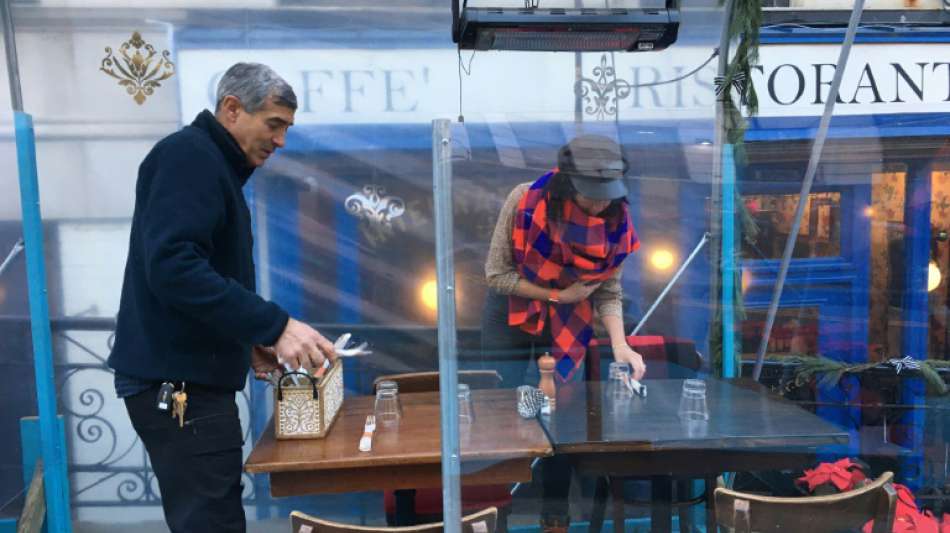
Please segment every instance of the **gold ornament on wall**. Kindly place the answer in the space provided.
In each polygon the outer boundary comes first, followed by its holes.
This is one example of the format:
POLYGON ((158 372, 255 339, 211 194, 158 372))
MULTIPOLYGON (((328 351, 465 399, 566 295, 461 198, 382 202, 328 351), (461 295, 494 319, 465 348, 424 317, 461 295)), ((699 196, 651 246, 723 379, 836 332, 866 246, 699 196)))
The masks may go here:
POLYGON ((152 95, 156 87, 161 87, 161 82, 170 78, 175 74, 175 64, 169 60, 170 53, 166 49, 159 55, 153 46, 144 41, 139 32, 135 31, 130 39, 119 46, 117 55, 110 46, 105 48, 106 55, 101 62, 100 70, 118 81, 119 85, 125 87, 127 93, 132 96, 137 104, 142 105, 148 96, 152 95))

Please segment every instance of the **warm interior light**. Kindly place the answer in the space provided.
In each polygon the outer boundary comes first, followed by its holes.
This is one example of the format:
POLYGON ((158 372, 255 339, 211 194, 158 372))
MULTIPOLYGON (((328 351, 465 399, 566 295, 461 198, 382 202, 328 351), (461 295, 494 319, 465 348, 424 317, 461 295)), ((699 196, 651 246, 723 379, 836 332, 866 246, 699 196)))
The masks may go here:
POLYGON ((430 279, 423 282, 420 292, 420 298, 424 307, 430 311, 436 311, 438 298, 437 289, 437 283, 435 279, 430 279))
POLYGON ((929 293, 934 290, 940 286, 942 279, 941 271, 935 261, 931 261, 928 266, 928 282, 927 289, 929 293))
POLYGON ((868 218, 872 218, 874 215, 874 210, 872 206, 866 206, 864 209, 864 216, 868 218))
POLYGON ((668 250, 664 249, 660 249, 653 252, 650 257, 650 262, 653 267, 658 270, 663 271, 670 269, 673 265, 674 261, 674 255, 668 250))
POLYGON ((741 285, 741 291, 744 295, 748 289, 752 282, 752 276, 750 270, 743 269, 741 275, 740 281, 741 285))

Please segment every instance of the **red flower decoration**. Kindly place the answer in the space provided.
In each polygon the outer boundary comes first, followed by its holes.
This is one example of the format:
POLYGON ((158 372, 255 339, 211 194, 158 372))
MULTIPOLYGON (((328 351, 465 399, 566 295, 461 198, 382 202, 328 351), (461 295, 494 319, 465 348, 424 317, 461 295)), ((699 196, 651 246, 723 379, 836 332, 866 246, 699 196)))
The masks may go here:
MULTIPOLYGON (((906 486, 894 483, 893 485, 898 497, 895 509, 895 519, 892 531, 896 533, 950 533, 950 515, 944 515, 943 524, 939 524, 935 516, 929 511, 921 512, 918 508, 913 494, 906 486)), ((864 526, 863 533, 871 533, 873 526, 873 519, 864 526)))
POLYGON ((815 469, 805 470, 803 476, 797 479, 797 483, 807 485, 808 493, 814 493, 817 488, 830 482, 840 492, 848 491, 860 485, 867 479, 860 465, 859 465, 846 458, 833 463, 821 463, 815 469))

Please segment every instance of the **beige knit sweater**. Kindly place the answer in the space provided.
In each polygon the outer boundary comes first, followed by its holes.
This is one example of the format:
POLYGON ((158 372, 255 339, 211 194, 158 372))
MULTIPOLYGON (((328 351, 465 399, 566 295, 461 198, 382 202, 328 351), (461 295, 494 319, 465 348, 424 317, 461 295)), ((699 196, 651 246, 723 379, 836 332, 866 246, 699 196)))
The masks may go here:
MULTIPOLYGON (((500 212, 492 237, 485 267, 485 271, 488 285, 497 292, 503 294, 513 294, 520 277, 513 262, 512 247, 512 238, 514 217, 520 200, 531 184, 527 182, 516 186, 508 196, 500 212)), ((618 268, 613 276, 605 281, 592 293, 590 297, 599 316, 622 316, 622 290, 620 280, 622 268, 618 268)))

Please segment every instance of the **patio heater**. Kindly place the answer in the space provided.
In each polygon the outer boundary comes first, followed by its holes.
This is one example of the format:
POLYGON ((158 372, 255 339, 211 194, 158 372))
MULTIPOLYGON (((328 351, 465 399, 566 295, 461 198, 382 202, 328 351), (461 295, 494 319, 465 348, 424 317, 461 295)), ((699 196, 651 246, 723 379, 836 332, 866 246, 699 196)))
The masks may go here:
POLYGON ((450 0, 452 4, 453 22, 453 41, 463 50, 562 51, 585 52, 601 52, 616 51, 639 52, 662 50, 676 42, 679 24, 679 12, 676 0, 665 0, 663 7, 640 7, 641 2, 612 2, 580 0, 518 0, 523 6, 512 5, 504 6, 505 0, 490 1, 488 5, 469 6, 469 0, 450 0))

